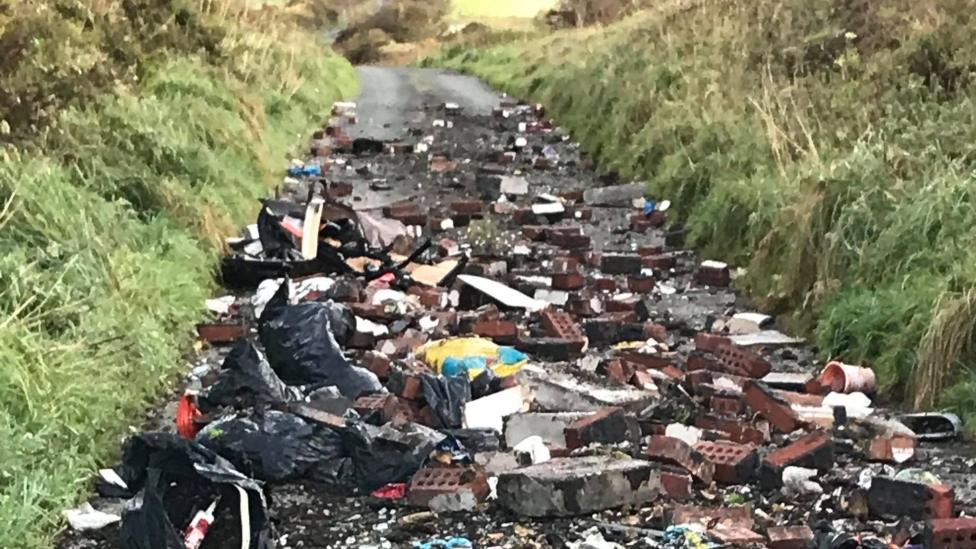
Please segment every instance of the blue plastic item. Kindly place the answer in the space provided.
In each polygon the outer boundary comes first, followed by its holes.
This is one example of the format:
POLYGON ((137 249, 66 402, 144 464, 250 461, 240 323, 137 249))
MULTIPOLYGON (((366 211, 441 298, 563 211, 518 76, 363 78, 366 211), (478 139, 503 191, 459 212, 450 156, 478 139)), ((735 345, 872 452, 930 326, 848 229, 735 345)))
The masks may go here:
POLYGON ((471 541, 465 538, 459 537, 455 537, 444 540, 440 539, 435 539, 425 543, 417 542, 413 545, 415 549, 466 549, 473 548, 473 545, 471 541))
POLYGON ((444 360, 442 368, 443 375, 448 376, 456 376, 467 375, 469 370, 481 370, 485 369, 487 365, 486 357, 472 356, 458 358, 454 357, 449 357, 444 360))

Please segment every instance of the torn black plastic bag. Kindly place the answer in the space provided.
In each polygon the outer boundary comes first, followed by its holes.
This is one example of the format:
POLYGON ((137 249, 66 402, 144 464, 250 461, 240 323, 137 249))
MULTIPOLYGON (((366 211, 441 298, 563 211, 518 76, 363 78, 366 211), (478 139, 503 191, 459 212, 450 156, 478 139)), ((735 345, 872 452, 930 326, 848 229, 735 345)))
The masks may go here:
POLYGON ((354 365, 346 359, 337 340, 337 335, 347 335, 354 324, 354 318, 349 322, 350 314, 346 308, 334 303, 309 302, 292 305, 288 304, 288 284, 283 284, 281 288, 267 305, 260 319, 259 333, 270 364, 283 381, 291 385, 336 386, 344 396, 354 399, 363 394, 380 391, 382 387, 376 375, 366 369, 354 365))
POLYGON ((432 450, 446 437, 436 430, 414 423, 395 425, 388 423, 382 427, 376 427, 360 422, 348 424, 342 433, 346 449, 352 460, 357 484, 361 489, 370 492, 389 483, 405 482, 424 464, 432 450))
POLYGON ((272 482, 306 478, 332 483, 340 482, 342 476, 347 478, 352 474, 351 465, 345 455, 341 434, 324 426, 310 423, 293 414, 275 411, 267 411, 255 417, 243 417, 231 416, 220 419, 210 424, 197 435, 196 440, 206 447, 231 461, 239 470, 261 480, 272 482))
POLYGON ((464 405, 471 400, 471 387, 467 376, 439 376, 424 374, 421 379, 424 398, 432 411, 438 428, 445 429, 454 429, 462 427, 464 405))
POLYGON ((121 530, 121 546, 125 549, 183 549, 183 531, 196 512, 205 508, 218 497, 217 519, 209 534, 224 541, 238 539, 237 547, 242 547, 241 503, 240 488, 247 498, 248 521, 246 530, 251 541, 245 545, 251 549, 273 549, 274 540, 267 514, 265 500, 260 483, 242 474, 228 461, 195 441, 182 439, 175 435, 166 433, 146 433, 130 438, 125 445, 122 465, 117 472, 135 494, 124 509, 121 530))
MULTIPOLYGON (((262 205, 257 220, 258 235, 264 252, 268 257, 272 257, 289 259, 293 257, 297 259, 302 259, 299 253, 296 257, 297 250, 293 239, 281 225, 282 219, 292 213, 293 205, 287 202, 267 199, 261 201, 262 205)), ((304 213, 297 216, 303 219, 304 213)))
POLYGON ((238 409, 293 402, 303 399, 304 395, 300 388, 289 386, 282 381, 268 363, 264 356, 251 341, 242 339, 236 342, 224 360, 218 379, 197 399, 201 410, 206 413, 223 406, 232 406, 238 409))

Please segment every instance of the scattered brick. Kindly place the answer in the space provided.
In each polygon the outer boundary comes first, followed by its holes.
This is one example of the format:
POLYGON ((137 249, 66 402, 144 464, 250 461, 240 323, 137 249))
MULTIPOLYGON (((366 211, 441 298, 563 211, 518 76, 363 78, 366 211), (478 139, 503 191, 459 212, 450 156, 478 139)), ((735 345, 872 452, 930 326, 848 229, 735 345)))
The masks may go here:
POLYGON ((714 353, 724 346, 731 345, 731 340, 727 337, 716 334, 713 334, 705 332, 697 332, 694 339, 695 346, 697 349, 711 353, 714 353))
POLYGON ((823 472, 832 468, 834 463, 833 440, 827 433, 820 431, 815 431, 784 447, 778 449, 768 454, 763 461, 761 471, 761 480, 763 485, 769 487, 780 486, 782 479, 782 470, 789 466, 795 466, 816 469, 823 472))
POLYGON ((691 497, 692 485, 692 478, 689 474, 665 469, 660 472, 660 481, 665 494, 671 499, 679 501, 686 501, 691 497))
POLYGON ((707 531, 709 535, 714 537, 725 544, 733 547, 762 545, 766 541, 765 537, 747 528, 732 524, 721 524, 707 531))
POLYGON ((584 234, 564 232, 551 232, 547 237, 550 243, 556 246, 567 249, 589 249, 592 245, 590 237, 584 234))
POLYGON ((372 350, 366 352, 362 358, 363 365, 380 379, 384 381, 389 378, 391 371, 391 362, 389 358, 381 353, 372 350))
POLYGON ((616 380, 622 383, 627 383, 636 372, 636 368, 631 364, 618 359, 610 359, 601 362, 596 372, 616 380))
POLYGON ((631 292, 643 294, 650 293, 654 289, 656 282, 654 277, 637 275, 628 277, 628 288, 631 292))
POLYGON ((606 407, 591 415, 576 420, 564 429, 564 433, 567 449, 581 448, 591 444, 614 444, 624 442, 637 443, 640 436, 640 430, 636 418, 626 413, 622 408, 614 407, 606 407))
POLYGON ((617 291, 617 283, 613 278, 605 277, 597 277, 592 279, 590 284, 596 291, 609 292, 617 291))
POLYGON ((757 353, 744 348, 732 345, 719 346, 719 347, 714 353, 719 360, 725 367, 726 372, 745 377, 749 377, 758 379, 763 377, 771 371, 771 367, 770 363, 757 353))
POLYGON ((714 465, 705 458, 705 456, 680 439, 666 436, 654 435, 648 438, 645 454, 648 459, 679 466, 688 472, 697 480, 706 485, 710 484, 714 475, 714 465))
POLYGON ((485 204, 480 200, 467 199, 469 200, 458 200, 451 203, 451 210, 459 214, 472 215, 481 214, 484 210, 485 204))
POLYGON ((480 320, 474 324, 472 330, 475 335, 491 339, 497 343, 504 344, 512 344, 517 340, 519 333, 518 325, 514 321, 504 320, 480 320))
POLYGON ((741 413, 743 409, 743 401, 737 396, 728 396, 715 394, 711 396, 709 400, 709 408, 714 412, 727 415, 737 415, 741 413))
POLYGON ((376 394, 358 397, 353 406, 357 413, 364 417, 372 416, 378 419, 380 423, 384 423, 392 418, 395 414, 399 404, 396 396, 392 394, 376 394))
POLYGON ((769 539, 769 549, 807 549, 812 546, 815 538, 813 532, 809 527, 805 526, 789 526, 769 527, 767 530, 767 536, 769 539))
POLYGON ((551 309, 547 309, 541 312, 541 319, 542 325, 546 332, 549 336, 579 343, 578 347, 574 346, 572 350, 575 353, 582 353, 586 340, 585 336, 580 328, 573 318, 568 313, 551 309))
POLYGON ((884 435, 873 438, 868 443, 867 453, 869 460, 892 463, 903 463, 907 459, 914 455, 917 445, 916 438, 909 436, 896 434, 890 436, 884 435))
POLYGON ((586 283, 584 276, 579 271, 571 271, 567 272, 554 272, 552 275, 552 289, 571 291, 582 289, 586 283))
POLYGON ((657 384, 652 375, 645 371, 638 370, 634 372, 629 381, 630 384, 640 389, 652 390, 656 388, 657 384))
POLYGON ((698 284, 710 286, 723 287, 727 287, 731 282, 731 275, 729 267, 724 263, 712 261, 703 261, 695 274, 695 280, 698 284))
POLYGON ((646 268, 665 271, 675 268, 676 264, 676 260, 675 256, 668 254, 660 254, 658 255, 647 255, 642 257, 642 266, 646 268))
POLYGON ((408 503, 417 506, 427 506, 435 496, 446 494, 469 492, 480 502, 485 500, 489 494, 490 490, 485 473, 480 470, 472 468, 425 468, 418 471, 413 476, 408 485, 406 498, 408 503))
POLYGON ((714 464, 715 470, 714 479, 719 483, 732 485, 739 484, 744 484, 750 481, 754 475, 759 464, 758 453, 754 446, 721 441, 704 441, 698 443, 694 448, 714 464))
POLYGON ((320 410, 306 404, 297 403, 289 406, 289 410, 294 414, 307 420, 311 421, 336 429, 345 428, 345 420, 340 416, 320 410))
POLYGON ((909 517, 915 520, 945 519, 954 517, 954 493, 951 487, 944 485, 927 485, 923 483, 895 479, 888 477, 879 476, 872 479, 871 485, 867 492, 868 508, 872 517, 909 517))
POLYGON ((247 335, 248 331, 248 327, 244 324, 232 323, 201 323, 196 326, 198 334, 199 340, 215 344, 222 344, 231 343, 247 335))
POLYGON ((769 421, 772 426, 782 433, 791 433, 803 424, 789 404, 775 396, 767 386, 760 382, 752 381, 745 386, 744 398, 749 407, 769 421))
POLYGON ((695 425, 698 428, 722 432, 727 434, 730 440, 743 444, 753 444, 760 445, 770 441, 770 435, 768 425, 759 425, 746 423, 739 419, 730 419, 706 414, 696 418, 695 425))
POLYGON ((927 524, 925 547, 932 549, 976 549, 976 518, 970 517, 961 517, 959 518, 941 518, 932 520, 927 524))

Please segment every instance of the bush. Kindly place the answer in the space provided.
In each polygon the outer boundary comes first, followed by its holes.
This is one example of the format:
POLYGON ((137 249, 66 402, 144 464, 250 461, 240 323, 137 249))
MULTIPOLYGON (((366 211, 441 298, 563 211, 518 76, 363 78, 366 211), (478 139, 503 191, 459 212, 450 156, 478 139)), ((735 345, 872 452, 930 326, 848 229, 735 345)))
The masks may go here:
POLYGON ((764 309, 783 315, 801 331, 815 336, 824 356, 865 362, 879 372, 885 395, 921 408, 945 406, 974 418, 976 395, 963 365, 972 354, 975 314, 971 243, 976 236, 976 85, 973 81, 976 20, 967 1, 774 0, 714 2, 667 1, 605 28, 561 31, 551 36, 481 48, 462 45, 442 50, 427 63, 470 71, 511 93, 541 101, 596 157, 604 168, 618 170, 626 177, 648 181, 651 194, 673 200, 675 212, 690 228, 693 243, 707 255, 732 261, 748 269, 741 283, 764 309))

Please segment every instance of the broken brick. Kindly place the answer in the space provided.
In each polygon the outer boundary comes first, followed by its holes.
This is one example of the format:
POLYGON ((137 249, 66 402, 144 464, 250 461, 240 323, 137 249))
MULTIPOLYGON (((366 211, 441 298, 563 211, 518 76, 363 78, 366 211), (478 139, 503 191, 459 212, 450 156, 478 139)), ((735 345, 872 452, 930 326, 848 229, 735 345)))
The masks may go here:
POLYGON ((643 330, 645 337, 652 338, 656 341, 663 343, 668 341, 668 334, 667 330, 663 325, 653 322, 645 322, 643 330))
POLYGON ((626 413, 622 408, 614 407, 606 407, 591 415, 581 418, 564 428, 564 433, 567 449, 581 448, 591 444, 614 444, 624 442, 637 443, 640 436, 640 430, 636 418, 626 413))
POLYGON ((634 372, 629 381, 630 384, 641 389, 654 390, 658 385, 651 374, 645 371, 638 370, 634 372))
POLYGON ((601 362, 596 372, 616 380, 622 383, 627 383, 629 379, 633 376, 636 371, 635 367, 631 364, 618 359, 612 359, 601 362))
POLYGON ((554 289, 561 290, 570 291, 582 289, 585 285, 585 278, 579 271, 572 271, 568 272, 556 272, 551 275, 552 283, 551 287, 554 289))
POLYGON ((458 200, 451 203, 451 210, 459 214, 468 215, 476 215, 482 213, 484 210, 484 202, 477 200, 467 199, 469 200, 458 200))
POLYGON ((763 429, 759 426, 750 424, 737 419, 729 419, 711 415, 703 415, 696 418, 695 426, 701 429, 723 432, 728 435, 729 440, 743 444, 753 444, 760 445, 769 441, 770 435, 767 424, 763 429))
POLYGON ((713 353, 724 366, 724 371, 736 375, 758 379, 763 377, 769 373, 771 369, 770 363, 757 353, 750 350, 732 345, 719 346, 719 348, 713 353))
POLYGON ((958 518, 942 518, 930 520, 926 526, 925 547, 931 549, 976 549, 976 517, 960 517, 958 518))
POLYGON ((585 337, 582 331, 575 321, 568 313, 551 309, 542 310, 541 317, 541 322, 548 335, 555 338, 559 338, 571 341, 580 341, 578 349, 574 347, 573 351, 577 353, 582 352, 585 341, 585 337))
POLYGON ((727 415, 736 415, 742 412, 743 405, 742 400, 736 396, 726 396, 717 394, 711 396, 709 400, 709 408, 714 412, 727 415))
POLYGON ((769 388, 761 382, 751 381, 746 386, 744 392, 744 398, 749 407, 769 421, 772 426, 782 433, 791 433, 803 424, 801 420, 788 404, 773 394, 769 388))
POLYGON ((632 292, 642 294, 650 293, 654 289, 656 282, 654 277, 637 275, 628 277, 628 289, 632 292))
POLYGON ((821 431, 815 431, 793 442, 766 455, 762 464, 761 479, 764 486, 780 486, 782 479, 782 472, 786 467, 793 466, 815 469, 822 472, 831 469, 834 464, 833 442, 831 436, 821 431))
POLYGON ((642 257, 642 266, 646 268, 665 271, 675 268, 676 264, 676 260, 675 256, 668 254, 661 254, 659 255, 646 255, 642 257))
POLYGON ((685 501, 691 497, 693 480, 689 474, 665 469, 660 472, 660 479, 662 488, 665 494, 671 499, 679 501, 685 501))
POLYGON ((607 292, 611 292, 616 291, 617 287, 616 281, 612 278, 606 277, 597 277, 592 279, 590 284, 596 291, 607 292))
POLYGON ((507 320, 480 320, 474 324, 472 330, 475 335, 491 339, 497 343, 506 344, 512 344, 517 340, 519 333, 518 325, 515 322, 507 320))
POLYGON ((946 519, 954 516, 954 493, 951 487, 944 485, 933 485, 881 476, 877 476, 872 479, 871 485, 867 492, 868 508, 872 517, 899 517, 906 516, 915 520, 946 519))
POLYGON ((548 236, 545 226, 539 225, 524 225, 521 229, 522 235, 532 241, 537 242, 545 241, 548 236))
POLYGON ((869 460, 892 463, 902 463, 906 461, 914 455, 917 443, 914 437, 904 435, 897 434, 893 435, 883 435, 875 437, 868 442, 868 450, 867 452, 869 460))
POLYGON ((703 261, 695 274, 695 280, 698 284, 719 287, 727 287, 731 282, 731 274, 728 265, 720 262, 712 261, 703 261))
POLYGON ((695 449, 703 454, 715 467, 714 479, 720 483, 732 485, 737 484, 744 484, 750 481, 754 475, 759 463, 757 450, 754 446, 722 441, 703 441, 696 444, 695 449))
POLYGON ((679 438, 665 436, 654 435, 648 438, 647 447, 645 451, 645 456, 652 461, 657 461, 679 466, 686 470, 697 480, 706 485, 710 484, 714 475, 714 465, 705 458, 705 456, 679 438))
POLYGON ((381 380, 385 380, 389 377, 391 370, 391 363, 390 359, 381 353, 374 351, 367 351, 362 358, 363 365, 381 380))
POLYGON ((769 549, 807 549, 812 546, 815 538, 813 532, 809 527, 805 526, 775 526, 767 528, 767 536, 769 539, 769 549))
POLYGON ((732 547, 751 546, 762 544, 766 541, 765 537, 745 527, 733 524, 721 524, 709 529, 708 534, 725 544, 732 547))
POLYGON ((201 323, 196 325, 199 339, 203 341, 216 344, 231 343, 238 339, 246 336, 248 332, 248 328, 245 324, 225 323, 201 323))
POLYGON ((531 208, 518 208, 512 212, 512 219, 515 224, 520 225, 532 225, 537 223, 537 217, 531 208))
POLYGON ((421 469, 414 474, 408 485, 406 497, 408 503, 417 506, 427 506, 434 497, 447 494, 459 494, 467 492, 478 502, 484 501, 491 492, 484 471, 472 468, 442 468, 427 468, 421 469))
POLYGON ((732 344, 730 339, 727 337, 715 334, 704 332, 699 332, 695 334, 694 342, 696 349, 706 351, 713 354, 719 349, 725 346, 732 344))
POLYGON ((363 417, 374 416, 382 423, 390 420, 396 413, 398 406, 398 402, 396 396, 391 394, 376 394, 358 397, 352 407, 363 417))
POLYGON ((550 232, 548 239, 550 244, 566 249, 589 249, 592 245, 590 237, 584 234, 564 232, 550 232))

